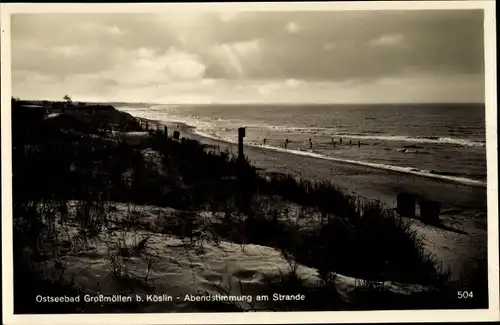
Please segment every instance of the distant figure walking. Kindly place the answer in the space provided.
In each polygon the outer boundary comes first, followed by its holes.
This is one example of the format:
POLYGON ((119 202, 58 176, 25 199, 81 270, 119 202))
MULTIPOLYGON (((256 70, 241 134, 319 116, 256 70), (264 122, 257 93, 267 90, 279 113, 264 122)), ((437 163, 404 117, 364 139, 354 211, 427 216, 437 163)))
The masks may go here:
POLYGON ((265 137, 263 140, 263 144, 266 145, 267 144, 267 140, 265 137))
POLYGON ((352 140, 351 141, 350 139, 349 144, 352 145, 352 140))
POLYGON ((339 139, 339 144, 342 144, 342 138, 339 139))
POLYGON ((361 144, 360 145, 360 140, 358 140, 358 148, 359 148, 361 144))
POLYGON ((287 138, 285 141, 285 149, 286 149, 289 142, 289 141, 287 138))
POLYGON ((309 138, 310 149, 312 149, 312 140, 313 139, 309 138))
POLYGON ((333 146, 336 147, 336 143, 337 142, 333 141, 333 146))

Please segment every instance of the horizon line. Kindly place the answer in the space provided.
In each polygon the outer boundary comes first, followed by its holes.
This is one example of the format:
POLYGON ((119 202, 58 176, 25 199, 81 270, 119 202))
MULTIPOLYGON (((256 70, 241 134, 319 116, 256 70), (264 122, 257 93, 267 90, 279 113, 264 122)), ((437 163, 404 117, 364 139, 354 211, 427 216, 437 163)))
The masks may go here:
MULTIPOLYGON (((445 105, 449 104, 464 105, 469 104, 477 105, 481 104, 485 105, 486 101, 443 102, 441 101, 434 102, 430 101, 412 101, 390 102, 191 102, 193 103, 185 102, 169 102, 131 101, 107 100, 103 101, 95 100, 74 100, 74 102, 89 103, 115 103, 161 105, 196 105, 200 106, 205 105, 205 106, 214 105, 413 105, 417 104, 426 105, 445 105)), ((21 101, 37 101, 60 102, 64 101, 62 98, 57 100, 49 99, 23 99, 19 97, 11 96, 19 99, 21 101)))

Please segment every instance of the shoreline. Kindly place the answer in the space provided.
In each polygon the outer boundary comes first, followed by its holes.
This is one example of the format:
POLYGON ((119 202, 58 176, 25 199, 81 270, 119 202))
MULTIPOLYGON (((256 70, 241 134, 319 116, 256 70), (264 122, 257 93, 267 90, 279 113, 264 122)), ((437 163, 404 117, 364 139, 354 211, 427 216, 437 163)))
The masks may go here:
MULTIPOLYGON (((357 165, 378 170, 380 169, 392 172, 414 175, 461 185, 472 186, 487 189, 487 177, 472 177, 466 174, 448 172, 431 169, 424 169, 414 165, 412 166, 399 165, 398 163, 393 164, 389 161, 383 161, 379 162, 361 158, 344 158, 319 151, 305 148, 288 149, 278 145, 268 145, 253 141, 248 142, 244 138, 244 147, 251 147, 287 153, 295 155, 299 155, 311 157, 318 159, 329 160, 338 163, 353 165, 357 165)), ((176 121, 174 120, 162 120, 145 118, 137 116, 138 118, 158 124, 180 125, 179 130, 183 130, 187 132, 192 136, 199 137, 227 145, 238 145, 237 141, 233 139, 225 139, 199 130, 197 126, 183 120, 176 121)))
MULTIPOLYGON (((398 172, 400 173, 417 175, 423 177, 433 178, 469 186, 486 187, 486 183, 482 181, 461 177, 447 176, 442 174, 424 171, 416 168, 379 164, 363 161, 359 161, 347 159, 337 158, 320 154, 313 151, 305 150, 295 150, 265 145, 247 144, 244 143, 244 146, 248 146, 270 150, 284 152, 297 155, 307 156, 319 159, 330 160, 335 162, 356 165, 377 169, 381 169, 393 172, 398 172)), ((231 141, 220 139, 196 130, 196 128, 189 126, 193 129, 188 132, 202 137, 237 145, 236 141, 231 141)))
MULTIPOLYGON (((481 212, 486 212, 486 185, 474 183, 463 183, 457 182, 443 175, 426 175, 416 172, 409 172, 377 167, 369 163, 319 156, 306 152, 301 153, 272 147, 244 144, 245 154, 256 167, 270 173, 286 173, 318 181, 329 180, 335 183, 338 187, 366 198, 378 200, 390 208, 394 208, 396 197, 400 192, 409 192, 423 197, 441 202, 445 208, 459 208, 481 212), (312 165, 321 166, 322 171, 314 171, 308 168, 312 165), (370 182, 361 178, 370 178, 370 182)), ((195 127, 182 122, 154 120, 133 116, 147 122, 156 127, 166 125, 170 133, 174 130, 181 131, 180 136, 196 140, 204 144, 219 146, 221 150, 228 149, 234 151, 238 144, 205 135, 197 132, 195 127)))
MULTIPOLYGON (((455 183, 449 181, 417 175, 359 165, 269 149, 264 147, 245 145, 245 154, 253 165, 264 173, 281 173, 316 181, 330 181, 338 188, 349 194, 368 199, 377 200, 389 209, 395 209, 397 195, 403 192, 413 193, 441 203, 440 219, 443 227, 428 225, 422 222, 419 217, 411 218, 404 218, 423 239, 428 252, 436 257, 444 266, 452 271, 452 278, 457 279, 467 268, 486 256, 487 227, 486 188, 455 183)), ((180 122, 148 120, 151 125, 167 125, 170 134, 174 129, 180 131, 180 137, 196 140, 203 144, 214 146, 236 152, 238 145, 221 140, 205 137, 195 132, 195 128, 180 122)))

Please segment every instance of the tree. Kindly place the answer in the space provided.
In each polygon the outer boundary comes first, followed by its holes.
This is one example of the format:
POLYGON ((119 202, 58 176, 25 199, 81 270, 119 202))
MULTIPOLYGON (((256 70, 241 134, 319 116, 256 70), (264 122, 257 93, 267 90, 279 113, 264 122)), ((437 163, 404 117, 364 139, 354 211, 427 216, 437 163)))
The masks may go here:
POLYGON ((65 95, 63 98, 67 103, 71 103, 72 101, 71 97, 69 95, 65 95))

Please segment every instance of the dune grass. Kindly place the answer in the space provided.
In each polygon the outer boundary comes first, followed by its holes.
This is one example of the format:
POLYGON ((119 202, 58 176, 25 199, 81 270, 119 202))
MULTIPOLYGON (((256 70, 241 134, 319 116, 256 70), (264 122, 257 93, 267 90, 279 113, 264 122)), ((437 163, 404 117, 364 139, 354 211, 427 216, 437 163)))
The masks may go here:
MULTIPOLYGON (((278 283, 270 283, 270 288, 282 290, 304 290, 328 302, 311 304, 301 308, 329 309, 339 305, 332 280, 336 273, 366 279, 365 287, 348 308, 421 308, 428 305, 452 305, 456 298, 451 292, 456 288, 449 283, 449 274, 424 250, 422 241, 402 219, 376 202, 349 195, 328 181, 315 182, 286 175, 270 175, 259 173, 246 158, 240 159, 229 152, 205 146, 194 140, 178 141, 156 130, 141 140, 132 143, 113 132, 141 131, 140 125, 131 115, 108 108, 88 107, 84 109, 67 111, 53 118, 31 122, 28 130, 21 119, 13 120, 13 174, 15 274, 15 300, 23 294, 20 277, 28 274, 35 279, 29 265, 32 261, 44 258, 36 239, 52 230, 56 222, 64 222, 66 202, 71 201, 81 202, 77 211, 78 225, 83 241, 102 232, 107 223, 108 205, 119 202, 168 207, 193 212, 179 216, 176 222, 165 222, 159 231, 188 239, 194 246, 206 241, 216 242, 224 239, 243 244, 250 243, 277 248, 290 263, 291 273, 278 283), (380 288, 372 288, 369 281, 390 281, 435 286, 438 299, 427 300, 432 294, 409 298, 393 297, 380 288), (317 269, 323 281, 316 289, 306 288, 293 278, 293 265, 297 262, 317 269), (209 211, 224 216, 216 223, 204 223, 192 217, 198 211, 209 211), (148 150, 158 155, 156 160, 143 154, 148 150)), ((110 255, 110 265, 116 276, 124 276, 120 257, 126 254, 145 250, 146 240, 134 248, 120 247, 118 254, 110 255)), ((35 285, 57 292, 72 289, 39 280, 35 285)), ((484 282, 469 285, 479 291, 484 290, 484 282)), ((121 227, 133 227, 137 225, 123 223, 121 227)), ((482 269, 483 279, 488 271, 482 269)))

